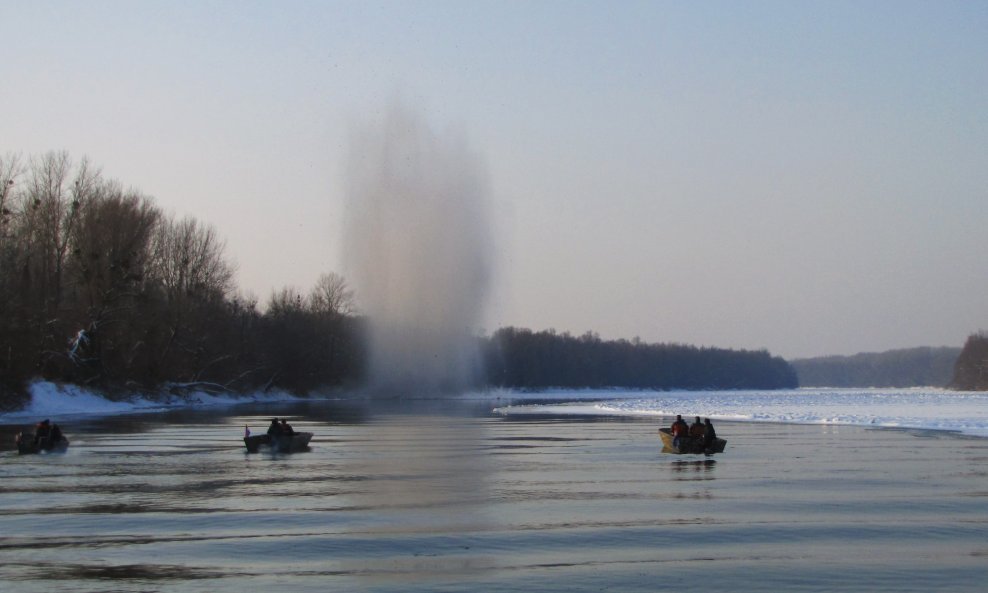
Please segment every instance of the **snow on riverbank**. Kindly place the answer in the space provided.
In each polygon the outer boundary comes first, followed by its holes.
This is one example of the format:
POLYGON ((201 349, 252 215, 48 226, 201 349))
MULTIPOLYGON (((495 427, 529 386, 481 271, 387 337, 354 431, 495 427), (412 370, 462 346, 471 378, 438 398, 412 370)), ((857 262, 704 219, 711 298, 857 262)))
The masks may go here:
POLYGON ((797 390, 763 391, 575 392, 554 392, 546 394, 543 399, 558 399, 566 401, 502 406, 495 410, 502 414, 561 414, 683 416, 691 419, 695 416, 734 421, 816 424, 829 424, 950 430, 976 436, 988 437, 988 392, 961 392, 930 388, 898 389, 830 389, 806 388, 797 390))
POLYGON ((29 403, 24 409, 0 415, 0 423, 28 420, 33 422, 40 418, 60 418, 77 415, 98 416, 157 411, 185 407, 223 406, 255 401, 271 402, 276 401, 288 401, 299 399, 289 394, 280 392, 240 396, 219 396, 200 391, 181 397, 164 395, 157 398, 137 396, 120 401, 109 400, 97 393, 78 386, 70 385, 61 385, 44 381, 31 383, 29 390, 31 398, 29 403))
MULTIPOLYGON (((847 425, 949 430, 988 438, 988 392, 961 392, 930 388, 896 389, 831 389, 805 388, 779 391, 691 391, 551 390, 540 392, 524 392, 501 390, 470 393, 450 400, 491 400, 495 412, 503 415, 548 414, 671 416, 681 414, 687 418, 698 416, 731 421, 847 425)), ((223 406, 251 402, 293 401, 300 398, 282 392, 219 396, 195 391, 186 396, 136 397, 123 401, 111 401, 94 392, 76 386, 37 382, 30 386, 31 400, 24 410, 0 415, 0 423, 34 422, 41 418, 60 418, 77 415, 97 416, 160 411, 177 408, 223 406)))

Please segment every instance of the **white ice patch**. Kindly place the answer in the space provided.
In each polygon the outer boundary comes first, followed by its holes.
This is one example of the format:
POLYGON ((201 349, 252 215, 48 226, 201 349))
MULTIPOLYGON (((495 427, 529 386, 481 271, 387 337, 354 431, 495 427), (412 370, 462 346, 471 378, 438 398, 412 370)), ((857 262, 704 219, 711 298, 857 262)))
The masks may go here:
POLYGON ((533 405, 510 405, 496 408, 496 412, 503 414, 534 414, 631 415, 700 417, 734 421, 816 424, 836 424, 881 427, 896 427, 960 431, 965 434, 988 437, 988 392, 960 392, 929 388, 903 389, 814 389, 767 391, 573 392, 569 398, 564 391, 542 394, 542 399, 562 399, 561 403, 541 403, 533 405))
MULTIPOLYGON (((504 415, 533 414, 673 416, 678 414, 733 421, 811 424, 831 424, 949 430, 988 438, 988 392, 960 392, 929 388, 901 389, 825 389, 809 388, 782 391, 673 391, 665 392, 606 390, 555 390, 533 393, 504 390, 477 392, 464 395, 468 399, 492 399, 501 405, 493 410, 504 415)), ((218 396, 200 392, 181 397, 147 399, 138 396, 124 401, 111 401, 94 392, 76 386, 37 382, 30 386, 31 401, 23 410, 0 415, 0 422, 36 421, 40 418, 61 418, 74 415, 111 415, 189 407, 222 406, 248 402, 290 401, 298 398, 286 393, 261 393, 244 396, 218 396)))
POLYGON ((30 402, 21 410, 0 415, 0 422, 29 420, 33 422, 40 418, 61 418, 78 415, 99 416, 163 410, 185 407, 201 407, 230 405, 254 401, 289 401, 297 398, 289 394, 280 392, 239 396, 219 396, 201 392, 195 392, 181 398, 164 396, 152 399, 139 396, 135 396, 122 401, 110 400, 97 393, 78 386, 57 384, 45 381, 38 381, 29 385, 30 402))

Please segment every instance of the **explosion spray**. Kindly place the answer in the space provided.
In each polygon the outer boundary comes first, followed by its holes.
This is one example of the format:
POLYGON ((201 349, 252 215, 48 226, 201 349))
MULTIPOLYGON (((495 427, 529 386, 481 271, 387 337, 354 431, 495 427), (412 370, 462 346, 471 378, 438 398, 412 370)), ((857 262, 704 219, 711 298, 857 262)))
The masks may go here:
POLYGON ((345 234, 347 264, 359 302, 369 321, 369 387, 376 391, 400 396, 426 393, 460 391, 473 385, 479 377, 480 361, 475 335, 483 314, 490 273, 490 232, 487 209, 488 187, 479 159, 469 149, 463 136, 442 136, 433 132, 424 122, 402 107, 393 107, 380 125, 362 128, 352 135, 348 175, 348 218, 345 234))

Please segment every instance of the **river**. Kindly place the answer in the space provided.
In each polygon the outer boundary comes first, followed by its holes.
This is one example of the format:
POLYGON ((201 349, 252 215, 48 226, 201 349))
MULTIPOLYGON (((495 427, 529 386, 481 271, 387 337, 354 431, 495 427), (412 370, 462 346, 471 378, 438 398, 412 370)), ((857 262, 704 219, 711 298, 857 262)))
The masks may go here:
POLYGON ((72 420, 61 425, 73 443, 65 454, 19 456, 12 448, 15 425, 0 426, 0 580, 3 592, 249 591, 277 587, 293 591, 708 591, 983 591, 988 578, 988 439, 928 430, 718 422, 718 433, 729 441, 726 452, 712 457, 663 454, 656 430, 667 418, 537 413, 506 415, 495 412, 498 401, 324 401, 249 405, 72 420), (308 451, 288 455, 246 454, 242 440, 245 426, 262 432, 272 416, 287 417, 296 429, 315 433, 308 451))

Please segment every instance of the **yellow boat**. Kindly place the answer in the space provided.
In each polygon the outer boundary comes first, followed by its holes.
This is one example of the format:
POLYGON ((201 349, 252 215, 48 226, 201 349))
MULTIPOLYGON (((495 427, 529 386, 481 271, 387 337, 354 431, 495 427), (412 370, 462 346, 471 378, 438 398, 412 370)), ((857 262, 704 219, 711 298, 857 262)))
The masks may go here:
POLYGON ((704 449, 702 437, 694 437, 686 436, 680 437, 678 446, 673 445, 674 438, 670 428, 659 428, 659 434, 664 445, 663 452, 678 454, 708 454, 720 453, 724 451, 727 441, 721 438, 715 438, 710 447, 704 449))

